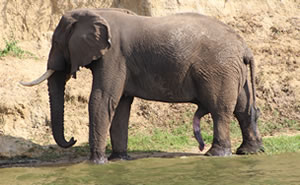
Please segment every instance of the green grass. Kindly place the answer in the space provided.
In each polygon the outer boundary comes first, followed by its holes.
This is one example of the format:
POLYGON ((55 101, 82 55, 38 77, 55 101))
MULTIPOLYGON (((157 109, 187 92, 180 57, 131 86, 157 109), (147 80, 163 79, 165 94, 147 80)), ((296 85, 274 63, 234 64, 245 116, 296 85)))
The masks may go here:
MULTIPOLYGON (((139 133, 134 136, 129 136, 129 152, 140 151, 146 152, 157 151, 178 151, 186 149, 193 147, 198 146, 198 144, 191 134, 179 134, 167 132, 156 128, 152 135, 146 135, 139 133)), ((300 135, 295 136, 281 136, 275 137, 263 138, 263 142, 265 150, 265 154, 269 155, 288 152, 300 152, 300 135)), ((205 142, 210 144, 212 142, 213 136, 202 131, 203 138, 205 142)), ((240 142, 233 145, 240 145, 240 142)))
MULTIPOLYGON (((135 132, 135 135, 129 135, 129 151, 145 151, 143 152, 152 151, 178 151, 198 146, 197 142, 194 138, 192 128, 192 123, 185 123, 182 125, 173 127, 171 130, 166 130, 162 128, 157 128, 151 133, 147 133, 135 132)), ((287 136, 273 137, 263 138, 264 145, 266 154, 272 154, 288 152, 293 152, 300 151, 300 135, 296 136, 287 136)), ((285 120, 281 123, 276 124, 274 123, 259 123, 260 128, 258 129, 263 130, 263 135, 271 135, 269 134, 282 129, 289 128, 293 130, 299 130, 299 124, 297 121, 289 120, 285 120)), ((234 150, 237 147, 241 144, 242 136, 240 128, 238 122, 234 120, 230 124, 231 140, 233 141, 232 146, 234 150)), ((213 139, 213 130, 212 124, 208 124, 201 122, 202 131, 202 135, 204 140, 206 144, 211 144, 213 139)))
POLYGON ((173 134, 163 130, 159 129, 155 129, 152 135, 146 135, 139 133, 134 136, 129 137, 129 150, 132 151, 148 151, 157 150, 161 151, 172 150, 176 150, 184 148, 188 146, 195 145, 191 142, 190 137, 192 137, 187 134, 173 134))
POLYGON ((261 135, 265 136, 272 135, 275 133, 280 132, 281 132, 284 130, 300 130, 300 122, 295 120, 285 119, 280 122, 276 123, 267 121, 264 122, 259 120, 258 123, 258 125, 261 135))
MULTIPOLYGON (((192 124, 184 124, 170 130, 161 128, 154 129, 152 133, 140 133, 138 132, 134 135, 129 135, 129 140, 128 145, 129 151, 166 151, 177 151, 196 146, 199 146, 193 135, 192 124)), ((211 143, 213 138, 211 134, 207 134, 206 132, 202 132, 203 140, 207 143, 211 143)))
POLYGON ((19 42, 14 39, 10 39, 12 40, 5 40, 5 47, 4 49, 0 49, 0 57, 4 57, 9 55, 12 56, 20 58, 22 58, 26 56, 34 57, 34 54, 31 53, 22 49, 16 44, 19 42))
MULTIPOLYGON (((169 129, 161 128, 156 128, 151 132, 144 133, 139 131, 133 133, 136 134, 129 134, 129 151, 173 151, 177 150, 178 151, 186 149, 193 147, 198 146, 198 144, 193 135, 192 122, 186 122, 181 125, 179 124, 172 124, 176 126, 169 126, 169 129)), ((267 154, 298 151, 299 149, 300 136, 284 136, 280 137, 272 137, 263 139, 265 149, 267 154)), ((279 123, 265 122, 259 122, 258 125, 262 136, 268 136, 281 131, 284 129, 289 130, 299 130, 300 128, 299 122, 294 120, 286 119, 279 123)), ((230 132, 233 151, 241 144, 242 138, 241 130, 237 120, 233 120, 230 124, 230 132)), ((213 139, 213 124, 204 120, 201 121, 202 135, 204 140, 206 144, 211 144, 213 139)))
POLYGON ((265 149, 265 153, 268 154, 275 154, 289 152, 299 152, 300 150, 300 135, 295 135, 297 136, 282 136, 265 138, 264 137, 263 142, 265 149))

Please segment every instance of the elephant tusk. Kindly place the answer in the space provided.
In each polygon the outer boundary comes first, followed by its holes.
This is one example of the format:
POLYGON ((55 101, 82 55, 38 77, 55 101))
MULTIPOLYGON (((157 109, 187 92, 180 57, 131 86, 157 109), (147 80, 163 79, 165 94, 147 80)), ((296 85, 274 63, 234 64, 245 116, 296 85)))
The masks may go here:
POLYGON ((20 81, 20 84, 26 86, 32 86, 37 85, 41 83, 50 77, 55 71, 54 70, 50 70, 50 69, 46 71, 42 76, 35 80, 30 82, 26 82, 20 81))

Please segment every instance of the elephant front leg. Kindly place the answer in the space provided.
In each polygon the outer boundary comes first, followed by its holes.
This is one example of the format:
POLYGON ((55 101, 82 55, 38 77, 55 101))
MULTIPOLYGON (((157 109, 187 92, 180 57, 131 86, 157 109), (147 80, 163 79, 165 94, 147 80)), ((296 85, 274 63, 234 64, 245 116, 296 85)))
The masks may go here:
POLYGON ((128 133, 128 124, 130 113, 131 105, 133 101, 133 97, 125 96, 123 96, 120 101, 116 110, 112 123, 110 130, 110 134, 112 146, 112 153, 109 158, 109 160, 129 160, 130 158, 127 153, 128 133))
POLYGON ((89 128, 90 128, 89 135, 89 140, 90 150, 91 154, 90 159, 93 163, 99 164, 103 164, 107 162, 107 159, 105 155, 105 151, 106 147, 108 130, 109 130, 114 113, 116 105, 112 97, 99 89, 94 89, 96 90, 92 90, 89 103, 89 118, 90 123, 89 128))

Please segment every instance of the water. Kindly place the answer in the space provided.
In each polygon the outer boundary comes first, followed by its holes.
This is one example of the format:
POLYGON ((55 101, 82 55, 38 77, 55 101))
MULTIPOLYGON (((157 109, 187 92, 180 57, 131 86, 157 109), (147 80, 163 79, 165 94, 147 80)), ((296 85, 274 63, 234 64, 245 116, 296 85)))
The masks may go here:
POLYGON ((126 161, 116 162, 105 165, 93 165, 86 163, 82 163, 73 165, 56 167, 13 168, 0 169, 0 184, 15 185, 38 184, 60 184, 64 185, 89 184, 130 184, 134 185, 143 184, 161 184, 165 185, 170 184, 186 184, 190 185, 195 184, 251 184, 300 184, 300 153, 289 153, 287 154, 269 156, 265 155, 247 156, 237 156, 225 158, 203 157, 171 158, 150 158, 131 161, 126 161))

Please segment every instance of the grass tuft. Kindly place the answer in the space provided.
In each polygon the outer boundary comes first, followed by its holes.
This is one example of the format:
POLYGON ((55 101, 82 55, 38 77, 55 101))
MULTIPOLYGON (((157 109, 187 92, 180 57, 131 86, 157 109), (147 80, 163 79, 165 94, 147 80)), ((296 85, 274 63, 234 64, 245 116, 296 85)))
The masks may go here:
POLYGON ((0 57, 4 57, 9 55, 12 56, 20 58, 22 58, 26 56, 34 57, 34 54, 31 53, 22 49, 16 44, 19 42, 14 39, 10 39, 12 40, 5 40, 5 47, 2 51, 0 48, 0 57))

